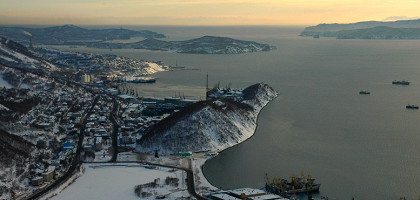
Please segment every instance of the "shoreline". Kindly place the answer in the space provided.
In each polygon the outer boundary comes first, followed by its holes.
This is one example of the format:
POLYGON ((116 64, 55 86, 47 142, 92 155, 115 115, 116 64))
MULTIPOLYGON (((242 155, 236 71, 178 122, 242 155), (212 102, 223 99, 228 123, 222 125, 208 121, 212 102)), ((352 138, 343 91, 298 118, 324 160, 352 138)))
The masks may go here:
MULTIPOLYGON (((198 175, 202 177, 204 177, 205 183, 208 186, 210 186, 219 190, 223 190, 220 188, 215 186, 211 183, 210 182, 206 176, 203 170, 203 166, 210 160, 218 156, 223 153, 227 150, 238 145, 242 144, 252 138, 253 138, 258 128, 258 120, 260 116, 261 112, 265 107, 276 99, 279 95, 279 94, 276 90, 276 94, 273 99, 269 100, 266 104, 262 105, 261 109, 258 112, 256 119, 256 126, 254 131, 252 135, 248 138, 241 142, 224 149, 216 153, 218 153, 216 156, 208 158, 206 158, 204 162, 199 166, 199 170, 198 175)), ((202 195, 201 190, 196 188, 196 191, 202 195)), ((193 170, 194 172, 194 169, 192 165, 193 170)), ((196 186, 198 185, 197 183, 196 186)))

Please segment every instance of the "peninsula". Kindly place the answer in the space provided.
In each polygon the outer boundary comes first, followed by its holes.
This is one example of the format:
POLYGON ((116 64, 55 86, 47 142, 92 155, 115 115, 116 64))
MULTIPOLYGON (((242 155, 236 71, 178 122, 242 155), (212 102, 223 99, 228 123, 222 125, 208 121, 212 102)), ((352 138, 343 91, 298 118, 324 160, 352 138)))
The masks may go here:
POLYGON ((189 40, 181 41, 166 41, 158 40, 153 38, 149 38, 138 42, 130 43, 116 43, 104 42, 92 43, 88 45, 89 47, 111 49, 145 49, 152 50, 169 51, 179 53, 202 54, 236 54, 252 52, 269 51, 276 48, 267 44, 262 44, 252 41, 248 41, 238 40, 226 37, 208 36, 204 36, 199 38, 189 40))
POLYGON ((166 36, 162 34, 148 30, 136 31, 127 29, 119 28, 97 29, 88 29, 72 25, 62 25, 64 26, 59 26, 40 28, 16 27, 0 26, 0 35, 25 45, 29 45, 31 43, 36 45, 40 44, 43 45, 86 45, 93 42, 98 42, 114 40, 127 40, 133 37, 154 38, 165 38, 166 36))
POLYGON ((240 102, 225 98, 211 99, 195 103, 175 113, 159 122, 146 133, 137 144, 137 150, 141 152, 152 152, 158 149, 161 154, 177 154, 180 152, 187 152, 220 151, 232 146, 240 143, 251 137, 254 133, 257 125, 257 118, 259 113, 264 106, 277 96, 276 91, 268 85, 263 83, 257 83, 243 90, 243 98, 240 102))
POLYGON ((405 39, 420 39, 420 19, 416 20, 402 20, 390 22, 371 21, 361 22, 346 24, 321 24, 314 26, 307 27, 301 32, 300 36, 317 38, 322 37, 331 37, 339 39, 390 39, 394 40, 405 39))

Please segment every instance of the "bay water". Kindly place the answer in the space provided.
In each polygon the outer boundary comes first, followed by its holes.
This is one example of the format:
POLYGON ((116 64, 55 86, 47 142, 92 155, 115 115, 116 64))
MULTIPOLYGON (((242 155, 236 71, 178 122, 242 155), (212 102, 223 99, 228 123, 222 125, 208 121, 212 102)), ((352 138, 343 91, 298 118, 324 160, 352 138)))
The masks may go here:
POLYGON ((134 26, 129 28, 139 30, 147 29, 165 34, 170 37, 165 40, 182 40, 200 37, 205 35, 224 36, 270 44, 278 48, 272 51, 234 55, 199 55, 143 50, 108 50, 80 48, 70 50, 108 54, 112 54, 145 60, 160 61, 168 65, 183 65, 186 69, 158 73, 152 76, 158 77, 156 84, 133 84, 129 87, 136 87, 141 96, 167 97, 182 94, 189 98, 204 99, 207 72, 209 76, 210 86, 219 82, 222 87, 231 83, 233 88, 243 88, 258 82, 265 82, 279 92, 279 97, 268 104, 261 112, 258 121, 258 126, 254 136, 248 140, 224 151, 218 156, 208 161, 203 168, 205 175, 211 183, 224 189, 245 187, 262 188, 265 183, 264 176, 267 172, 270 178, 289 178, 293 175, 300 175, 302 171, 311 174, 321 186, 321 194, 332 199, 397 199, 404 196, 410 199, 418 199, 420 194, 420 111, 405 109, 406 104, 420 104, 420 40, 347 40, 303 38, 298 36, 303 27, 180 27, 134 26), (412 83, 408 86, 391 85, 392 80, 407 80, 412 83), (360 90, 369 90, 371 95, 359 95, 360 90))

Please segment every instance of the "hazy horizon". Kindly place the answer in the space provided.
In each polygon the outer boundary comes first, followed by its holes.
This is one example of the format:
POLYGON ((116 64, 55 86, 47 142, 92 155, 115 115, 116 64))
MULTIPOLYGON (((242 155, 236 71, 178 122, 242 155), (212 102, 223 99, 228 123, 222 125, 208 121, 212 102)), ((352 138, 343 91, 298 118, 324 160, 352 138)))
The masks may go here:
MULTIPOLYGON (((276 28, 274 27, 297 28, 304 28, 310 26, 315 26, 321 24, 335 24, 333 23, 320 23, 316 24, 296 25, 260 25, 256 24, 244 25, 192 25, 185 25, 179 24, 181 25, 161 24, 163 25, 155 24, 100 24, 78 24, 70 23, 48 24, 8 24, 0 23, 0 26, 6 26, 11 27, 15 26, 20 27, 32 27, 36 28, 60 26, 71 25, 81 27, 113 27, 118 28, 141 27, 271 27, 276 28)), ((338 24, 349 24, 361 22, 368 22, 372 21, 385 22, 391 22, 403 20, 415 20, 420 19, 419 17, 414 19, 408 19, 386 20, 370 20, 358 21, 342 23, 335 23, 338 24)))
POLYGON ((11 0, 0 0, 1 4, 0 11, 0 25, 51 25, 64 24, 87 25, 140 25, 145 26, 149 25, 164 26, 230 26, 234 25, 249 26, 305 26, 323 23, 349 23, 363 21, 383 21, 407 19, 416 19, 420 5, 412 0, 404 0, 396 1, 392 0, 384 1, 374 0, 370 1, 358 0, 344 0, 340 1, 328 0, 299 1, 285 0, 215 0, 211 1, 207 0, 164 0, 146 1, 124 0, 118 1, 106 0, 102 1, 96 0, 75 0, 70 2, 51 0, 23 0, 19 1, 11 0))

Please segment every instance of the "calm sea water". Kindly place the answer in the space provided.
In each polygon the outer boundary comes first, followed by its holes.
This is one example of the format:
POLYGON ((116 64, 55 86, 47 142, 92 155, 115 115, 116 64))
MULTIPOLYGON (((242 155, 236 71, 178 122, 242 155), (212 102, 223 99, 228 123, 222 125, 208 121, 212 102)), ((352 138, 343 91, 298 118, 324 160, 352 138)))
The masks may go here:
POLYGON ((195 55, 139 50, 105 50, 83 49, 78 50, 100 53, 108 53, 149 60, 162 61, 167 64, 177 64, 192 68, 197 68, 201 70, 178 70, 155 74, 158 79, 156 84, 134 86, 140 89, 141 95, 162 97, 171 96, 180 92, 189 97, 204 98, 205 76, 208 71, 211 85, 220 81, 223 86, 231 82, 233 87, 243 88, 257 82, 266 82, 280 93, 279 97, 270 103, 260 114, 257 131, 253 137, 245 142, 225 151, 204 166, 204 172, 209 181, 216 186, 224 188, 253 187, 264 187, 264 173, 268 173, 270 177, 287 178, 302 172, 309 173, 321 184, 322 193, 332 199, 396 199, 403 196, 416 200, 420 194, 420 111, 404 109, 407 104, 420 104, 420 41, 348 40, 302 38, 297 36, 303 28, 279 27, 129 27, 136 29, 148 29, 167 34, 170 40, 182 40, 208 35, 226 36, 265 43, 276 46, 276 50, 268 52, 234 55, 195 55), (411 86, 398 86, 390 84, 394 80, 410 80, 411 86), (360 90, 369 90, 371 95, 363 96, 358 94, 360 90))

